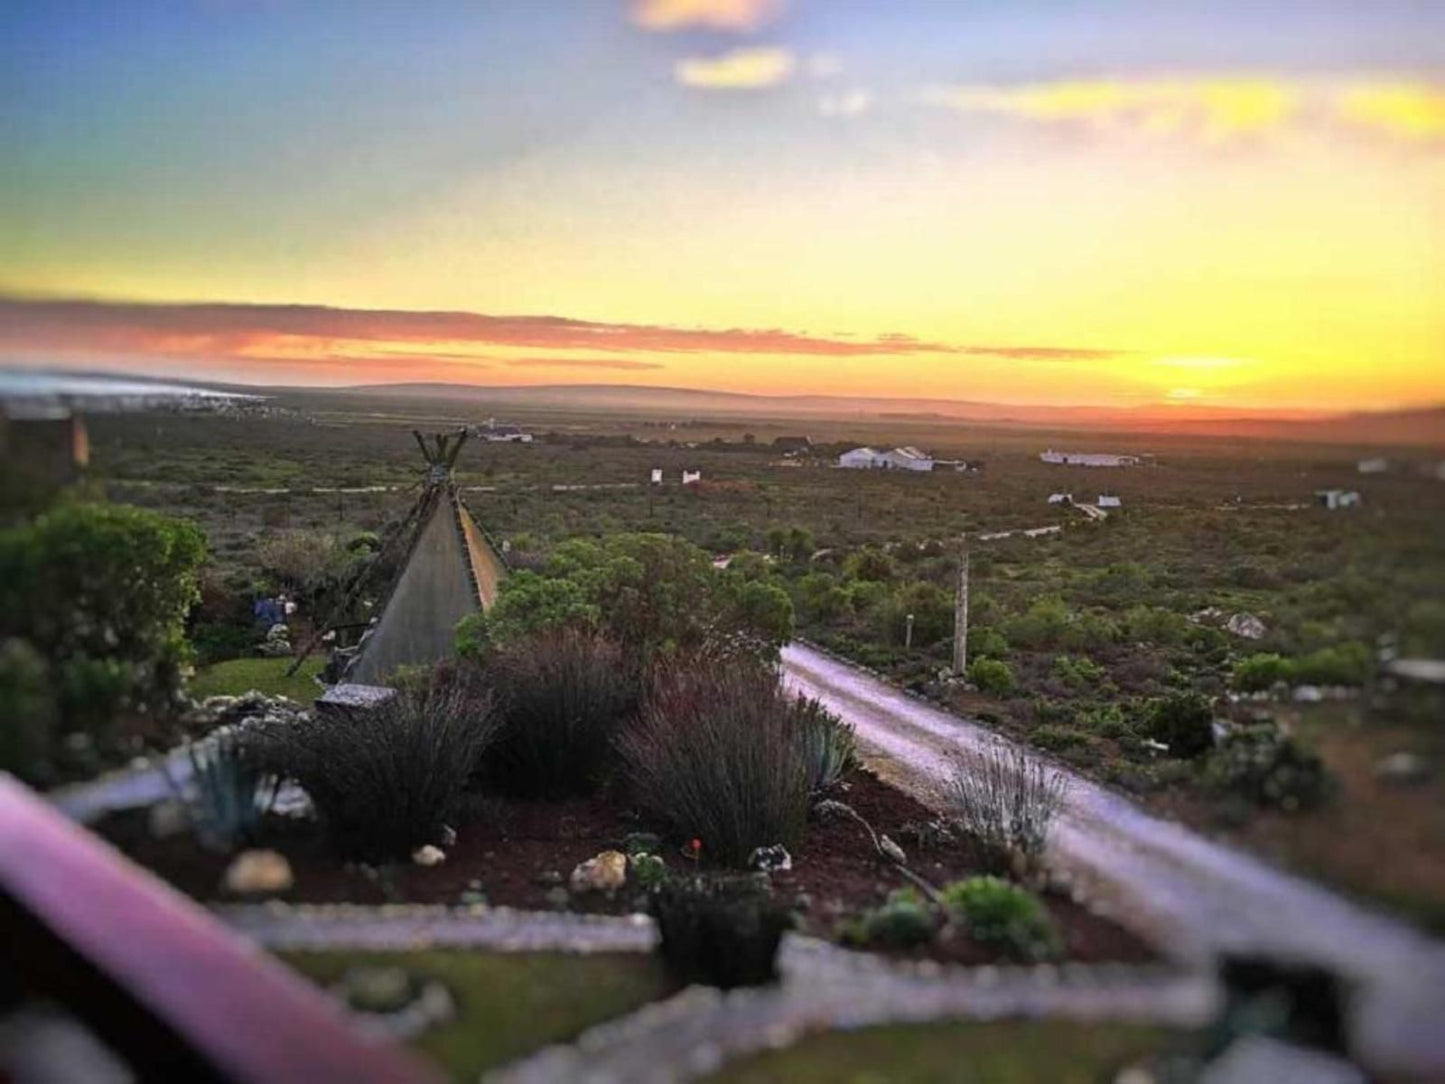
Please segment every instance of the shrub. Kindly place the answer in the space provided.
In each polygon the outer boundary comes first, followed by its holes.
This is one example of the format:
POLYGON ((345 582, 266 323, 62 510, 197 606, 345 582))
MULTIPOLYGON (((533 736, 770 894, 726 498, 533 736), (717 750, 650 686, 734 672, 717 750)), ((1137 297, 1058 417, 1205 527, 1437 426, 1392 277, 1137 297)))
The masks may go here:
POLYGON ((970 683, 986 694, 997 696, 1007 696, 1014 690, 1014 674, 1009 664, 1000 660, 988 658, 975 658, 968 665, 967 676, 970 683))
POLYGON ((0 771, 7 771, 35 786, 50 782, 55 736, 56 708, 45 661, 28 642, 20 639, 8 639, 0 643, 0 771))
POLYGON ((1123 620, 1124 629, 1131 640, 1165 646, 1171 646, 1182 642, 1188 634, 1188 622, 1184 617, 1164 608, 1139 605, 1130 608, 1125 614, 1123 620))
POLYGON ((1293 676, 1291 664, 1278 654, 1258 653, 1241 660, 1235 665, 1231 678, 1231 683, 1235 689, 1247 692, 1266 691, 1278 682, 1290 682, 1293 676))
POLYGON ((100 503, 64 504, 26 525, 0 531, 0 634, 25 639, 48 664, 57 690, 58 724, 67 730, 88 729, 105 738, 104 729, 120 711, 160 711, 177 703, 188 648, 184 635, 185 616, 199 596, 198 569, 204 557, 204 540, 196 528, 141 509, 100 503))
POLYGON ((984 658, 1000 659, 1008 653, 1009 645, 1002 633, 991 627, 982 627, 970 630, 968 638, 968 651, 975 659, 984 658))
POLYGON ((700 983, 725 989, 771 982, 777 979, 776 957, 781 937, 792 921, 787 909, 771 899, 766 890, 749 878, 708 878, 695 876, 664 881, 652 896, 651 909, 659 927, 661 956, 672 973, 683 983, 700 983))
POLYGON ((1308 684, 1356 686, 1364 684, 1367 679, 1372 662, 1369 648, 1365 644, 1353 641, 1330 647, 1323 648, 1295 660, 1293 667, 1295 681, 1308 684))
POLYGON ((1051 669, 1052 676, 1070 688, 1076 690, 1082 690, 1096 687, 1103 681, 1105 674, 1103 669, 1086 657, 1061 654, 1055 657, 1051 669))
POLYGON ((509 793, 538 798, 554 798, 588 791, 610 760, 614 739, 624 719, 637 709, 638 678, 625 663, 619 647, 592 633, 563 627, 511 642, 489 656, 485 669, 494 686, 502 728, 483 760, 482 770, 489 781, 509 793))
POLYGON ((1057 928, 1040 899, 1027 890, 996 877, 978 876, 947 885, 939 892, 943 902, 959 923, 964 926, 975 941, 1026 960, 1039 961, 1056 956, 1061 949, 1061 941, 1057 928))
POLYGON ((186 748, 191 770, 190 788, 171 780, 173 788, 183 797, 191 824, 202 844, 215 850, 228 851, 243 843, 253 842, 262 819, 274 801, 279 783, 276 777, 262 770, 253 752, 234 731, 222 731, 206 741, 186 748))
POLYGON ((681 838, 700 838, 706 856, 728 865, 743 866, 754 848, 781 843, 794 848, 804 832, 809 796, 809 765, 799 716, 781 692, 776 671, 743 658, 675 662, 658 667, 640 717, 620 735, 618 747, 639 801, 681 838))
POLYGON ((936 922, 932 911, 916 892, 906 889, 893 892, 886 903, 844 923, 839 931, 842 942, 859 947, 883 947, 899 949, 908 949, 929 943, 935 934, 936 922))
POLYGON ((1122 711, 1116 703, 1107 703, 1084 710, 1078 718, 1079 723, 1093 733, 1104 738, 1118 739, 1128 733, 1131 728, 1122 711))
POLYGON ((265 532, 255 544, 255 558, 262 571, 274 577, 288 590, 308 595, 314 592, 341 569, 348 555, 332 534, 317 529, 285 529, 265 532))
POLYGON ((1010 619, 1005 624, 1004 631, 1009 643, 1032 649, 1045 648, 1059 641, 1069 622, 1069 611, 1062 599, 1054 596, 1039 599, 1033 602, 1025 613, 1010 619))
POLYGON ((466 782, 500 725, 489 694, 462 677, 440 677, 406 686, 379 708, 340 715, 321 713, 294 723, 263 726, 257 734, 258 764, 280 777, 295 779, 310 797, 336 851, 345 858, 386 861, 404 858, 418 846, 437 841, 457 812, 466 782))
POLYGON ((819 701, 799 696, 791 705, 796 724, 801 730, 809 793, 816 794, 828 789, 838 782, 857 763, 856 736, 852 727, 827 710, 819 701))
POLYGON ((1068 784, 1067 778, 1019 748, 998 743, 983 751, 963 756, 946 791, 954 813, 962 828, 973 836, 983 865, 994 872, 1007 872, 1017 863, 1037 868, 1044 852, 1051 824, 1062 805, 1068 784))
POLYGON ((1089 743, 1089 735, 1065 725, 1049 724, 1035 728, 1029 735, 1030 741, 1039 748, 1056 752, 1062 752, 1089 743))
POLYGON ((1171 756, 1183 759, 1192 759, 1209 751, 1214 745, 1213 714, 1208 701, 1202 696, 1194 693, 1178 693, 1153 701, 1148 710, 1146 721, 1146 731, 1151 738, 1167 745, 1171 756))
POLYGON ((1326 799, 1333 788, 1331 776, 1320 758, 1274 726, 1261 725, 1236 730, 1228 734, 1211 756, 1206 767, 1206 780, 1216 788, 1244 798, 1255 805, 1292 812, 1317 806, 1326 799))

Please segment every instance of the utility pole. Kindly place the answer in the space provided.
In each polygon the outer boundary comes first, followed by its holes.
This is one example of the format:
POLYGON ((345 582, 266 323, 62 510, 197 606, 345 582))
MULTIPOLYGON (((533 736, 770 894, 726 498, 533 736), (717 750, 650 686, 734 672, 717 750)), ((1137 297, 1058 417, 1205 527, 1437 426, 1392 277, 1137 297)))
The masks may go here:
POLYGON ((967 648, 969 589, 969 552, 965 542, 960 554, 957 589, 955 604, 955 623, 953 669, 955 674, 961 677, 966 673, 968 657, 967 648))

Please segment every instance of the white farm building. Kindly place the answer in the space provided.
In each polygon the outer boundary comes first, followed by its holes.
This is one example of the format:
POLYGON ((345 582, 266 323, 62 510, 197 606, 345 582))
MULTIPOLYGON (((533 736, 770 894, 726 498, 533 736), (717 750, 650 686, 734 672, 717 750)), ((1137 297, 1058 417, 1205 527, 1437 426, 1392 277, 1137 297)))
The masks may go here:
POLYGON ((1061 465, 1096 467, 1121 467, 1139 465, 1140 456, 1122 454, 1102 453, 1059 452, 1050 449, 1040 454, 1040 459, 1046 463, 1061 465))
POLYGON ((859 469, 897 469, 919 471, 930 471, 934 468, 935 459, 914 447, 906 446, 884 451, 876 450, 870 447, 860 447, 841 454, 838 459, 838 466, 842 468, 859 469))

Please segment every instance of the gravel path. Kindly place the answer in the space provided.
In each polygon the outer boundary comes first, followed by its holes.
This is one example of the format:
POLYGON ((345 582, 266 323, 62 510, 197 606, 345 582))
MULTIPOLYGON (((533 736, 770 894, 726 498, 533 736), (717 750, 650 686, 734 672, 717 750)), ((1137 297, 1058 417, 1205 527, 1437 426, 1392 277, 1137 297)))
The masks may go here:
MULTIPOLYGON (((693 986, 673 997, 587 1031, 573 1044, 549 1047, 490 1074, 487 1080, 517 1084, 583 1080, 592 1084, 646 1084, 692 1080, 715 1071, 726 1059, 787 1044, 812 1031, 937 1020, 1051 1016, 1087 1020, 1124 1020, 1188 1027, 1202 1027, 1218 1010, 1218 990, 1208 978, 1157 967, 1097 966, 970 968, 894 960, 845 950, 817 938, 788 934, 779 957, 783 980, 777 986, 724 992, 693 986)), ((268 948, 404 950, 442 946, 514 952, 649 952, 656 946, 656 926, 647 916, 596 916, 477 907, 323 905, 261 905, 223 906, 216 913, 227 922, 268 948)))
MULTIPOLYGON (((1318 963, 1335 969, 1356 983, 1351 1027, 1359 1056, 1377 1070, 1445 1079, 1445 1032, 1440 1015, 1445 999, 1445 945, 1398 921, 1358 906, 1322 888, 1141 810, 1125 798, 1071 773, 1072 783, 1050 847, 1053 866, 1105 900, 1182 961, 1203 966, 1224 951, 1260 952, 1318 963)), ((926 801, 936 801, 958 752, 981 749, 1003 739, 989 730, 934 707, 816 649, 795 643, 783 650, 785 679, 792 688, 822 701, 856 728, 861 744, 882 775, 926 801)))

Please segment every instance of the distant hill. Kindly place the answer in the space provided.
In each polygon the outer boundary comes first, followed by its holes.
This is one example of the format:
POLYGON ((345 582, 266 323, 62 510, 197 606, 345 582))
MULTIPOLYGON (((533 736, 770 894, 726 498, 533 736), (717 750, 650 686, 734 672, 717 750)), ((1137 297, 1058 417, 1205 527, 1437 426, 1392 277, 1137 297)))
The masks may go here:
POLYGON ((1272 412, 1192 406, 1179 408, 1023 405, 943 399, 792 395, 779 396, 638 385, 582 385, 484 386, 435 383, 354 386, 332 391, 361 396, 571 409, 632 410, 689 416, 873 418, 941 422, 955 421, 1036 428, 1090 428, 1290 439, 1339 443, 1432 445, 1445 446, 1445 406, 1400 411, 1323 414, 1300 411, 1272 412))

